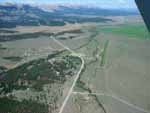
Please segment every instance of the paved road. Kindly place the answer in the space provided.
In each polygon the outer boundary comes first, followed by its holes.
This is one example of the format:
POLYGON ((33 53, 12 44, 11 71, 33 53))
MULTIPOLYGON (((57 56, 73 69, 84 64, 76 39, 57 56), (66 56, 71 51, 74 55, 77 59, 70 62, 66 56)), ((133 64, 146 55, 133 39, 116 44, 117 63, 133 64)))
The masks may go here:
POLYGON ((79 78, 81 73, 84 68, 85 63, 83 58, 81 54, 78 54, 63 44, 59 41, 53 37, 50 37, 61 46, 71 52, 73 56, 79 57, 81 59, 82 63, 80 68, 73 82, 72 86, 71 86, 69 91, 64 101, 63 102, 63 103, 59 111, 59 113, 62 113, 70 97, 77 82, 78 78, 79 78))

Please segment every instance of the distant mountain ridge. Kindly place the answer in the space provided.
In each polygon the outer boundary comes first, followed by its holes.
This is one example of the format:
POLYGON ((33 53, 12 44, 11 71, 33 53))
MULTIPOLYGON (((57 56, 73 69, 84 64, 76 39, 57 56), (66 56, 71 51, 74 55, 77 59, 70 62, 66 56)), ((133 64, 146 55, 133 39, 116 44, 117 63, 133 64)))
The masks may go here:
POLYGON ((43 6, 45 5, 40 6, 36 6, 27 4, 14 4, 9 3, 5 4, 0 4, 0 28, 10 28, 18 26, 18 25, 23 26, 37 26, 41 25, 52 26, 63 26, 67 23, 72 23, 72 24, 76 23, 95 22, 104 22, 111 21, 110 19, 106 19, 99 16, 108 16, 127 15, 134 15, 138 14, 137 12, 121 10, 114 10, 97 8, 93 7, 77 6, 72 7, 63 5, 55 6, 51 5, 43 6), (98 17, 90 17, 72 16, 66 16, 71 14, 78 15, 93 15, 98 17))

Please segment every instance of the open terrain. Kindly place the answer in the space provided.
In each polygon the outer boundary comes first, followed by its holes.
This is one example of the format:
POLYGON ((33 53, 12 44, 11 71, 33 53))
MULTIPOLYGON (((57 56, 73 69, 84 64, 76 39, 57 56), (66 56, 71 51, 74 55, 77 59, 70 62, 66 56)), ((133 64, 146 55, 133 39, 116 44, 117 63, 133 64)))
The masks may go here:
POLYGON ((77 8, 71 8, 66 6, 54 7, 53 12, 45 11, 40 8, 27 5, 22 5, 17 9, 18 5, 2 6, 0 4, 0 26, 0 96, 0 113, 150 113, 150 82, 149 71, 150 63, 150 36, 141 18, 137 13, 124 11, 120 12, 102 9, 88 8, 83 7, 77 8), (29 21, 25 21, 21 18, 22 16, 29 21), (11 12, 7 15, 11 8, 12 8, 11 12))
MULTIPOLYGON (((149 101, 148 99, 150 94, 149 90, 149 82, 150 78, 148 77, 150 72, 148 68, 150 63, 149 45, 150 43, 149 39, 150 37, 148 32, 146 32, 146 27, 141 23, 131 23, 127 25, 120 24, 115 26, 117 27, 111 26, 106 26, 106 31, 104 26, 97 26, 94 32, 93 28, 89 29, 88 28, 84 31, 93 34, 92 37, 80 38, 71 42, 72 41, 68 40, 70 42, 59 40, 64 44, 71 48, 77 52, 82 53, 85 60, 85 68, 76 85, 75 90, 67 105, 65 110, 64 108, 64 113, 70 111, 77 112, 78 108, 80 110, 78 112, 87 112, 85 107, 84 109, 85 104, 78 103, 72 98, 76 98, 75 94, 79 95, 78 99, 82 101, 82 96, 89 99, 83 99, 84 103, 90 102, 90 95, 95 95, 99 100, 105 107, 107 112, 115 112, 122 113, 120 112, 139 113, 149 113, 149 101), (83 41, 87 42, 81 46, 77 47, 78 43, 83 41), (118 110, 117 107, 118 104, 120 107, 118 110), (134 32, 136 28, 138 32, 134 32), (80 111, 82 108, 83 107, 83 111, 80 111), (117 30, 111 29, 116 28, 117 30), (108 42, 109 39, 109 44, 108 42)), ((101 106, 100 110, 103 108, 101 106)), ((90 113, 94 111, 89 111, 90 113)))

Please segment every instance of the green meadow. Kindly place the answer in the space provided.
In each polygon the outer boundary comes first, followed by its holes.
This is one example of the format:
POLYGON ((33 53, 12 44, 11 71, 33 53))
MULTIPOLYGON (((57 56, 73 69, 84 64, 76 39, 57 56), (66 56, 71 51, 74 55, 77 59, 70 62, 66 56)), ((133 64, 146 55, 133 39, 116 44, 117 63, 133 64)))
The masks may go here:
POLYGON ((101 28, 97 28, 98 33, 99 32, 110 33, 121 35, 126 36, 130 38, 135 38, 146 39, 150 38, 150 34, 149 34, 148 30, 147 30, 145 25, 141 23, 137 23, 139 24, 124 24, 120 25, 108 26, 101 28))

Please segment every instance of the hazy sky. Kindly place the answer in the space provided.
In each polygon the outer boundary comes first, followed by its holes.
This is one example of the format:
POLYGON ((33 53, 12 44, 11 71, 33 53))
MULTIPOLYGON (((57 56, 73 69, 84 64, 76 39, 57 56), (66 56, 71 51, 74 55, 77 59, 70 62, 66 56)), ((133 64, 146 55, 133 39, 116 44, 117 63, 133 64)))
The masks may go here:
POLYGON ((46 3, 53 4, 76 4, 80 5, 78 4, 84 5, 88 5, 86 4, 91 5, 97 5, 101 7, 120 8, 136 8, 136 6, 134 2, 134 0, 0 0, 0 2, 9 2, 24 3, 30 3, 34 4, 34 3, 38 4, 42 3, 43 5, 43 3, 48 4, 46 3))

